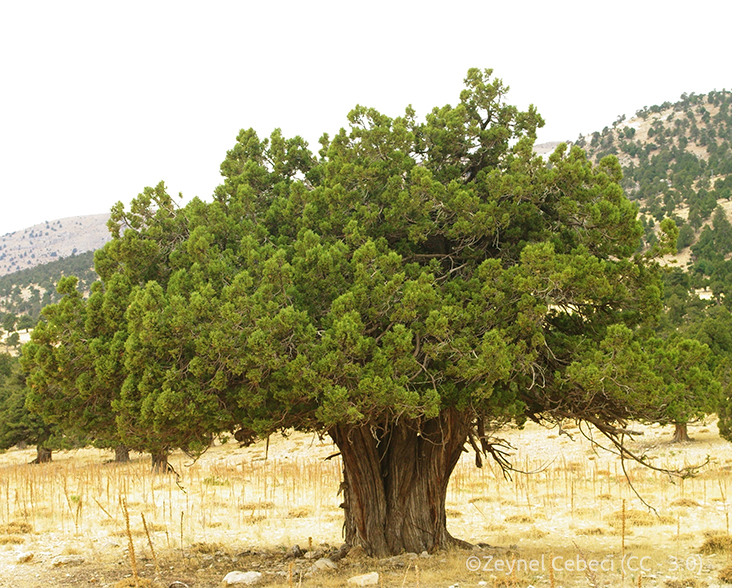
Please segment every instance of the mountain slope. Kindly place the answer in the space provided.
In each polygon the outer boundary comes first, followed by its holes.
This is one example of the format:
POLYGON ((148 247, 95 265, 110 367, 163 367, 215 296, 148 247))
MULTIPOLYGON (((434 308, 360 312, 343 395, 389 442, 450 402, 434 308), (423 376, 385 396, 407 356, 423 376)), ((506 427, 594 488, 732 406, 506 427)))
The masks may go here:
MULTIPOLYGON (((674 219, 680 228, 680 260, 693 264, 700 259, 693 246, 701 241, 705 228, 713 225, 713 214, 719 208, 724 213, 719 219, 732 217, 732 92, 722 90, 703 95, 682 95, 681 100, 673 104, 669 103, 639 110, 637 116, 627 121, 621 117, 613 125, 586 137, 580 137, 577 144, 585 148, 594 162, 606 155, 612 154, 618 157, 624 172, 624 187, 627 195, 638 202, 646 230, 646 244, 653 243, 656 225, 665 217, 674 219)), ((724 243, 725 255, 732 253, 724 243)))
POLYGON ((94 270, 93 250, 61 259, 52 262, 25 269, 0 277, 0 319, 4 313, 16 316, 28 315, 34 320, 38 318, 40 311, 44 306, 58 301, 61 297, 56 290, 56 285, 61 277, 70 275, 77 276, 79 280, 78 288, 82 291, 89 291, 92 283, 98 278, 94 270))
POLYGON ((0 276, 2 276, 76 254, 101 248, 111 237, 106 226, 109 213, 94 215, 70 217, 43 223, 0 236, 0 276))

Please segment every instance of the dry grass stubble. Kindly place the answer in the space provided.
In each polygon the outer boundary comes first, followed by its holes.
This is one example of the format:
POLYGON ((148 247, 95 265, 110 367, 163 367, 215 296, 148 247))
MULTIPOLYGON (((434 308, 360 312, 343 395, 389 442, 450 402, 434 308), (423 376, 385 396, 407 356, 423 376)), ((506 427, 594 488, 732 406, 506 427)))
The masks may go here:
MULTIPOLYGON (((176 580, 199 586, 217 586, 228 570, 261 570, 268 585, 287 585, 290 571, 286 553, 294 544, 324 553, 341 543, 342 518, 337 494, 341 466, 337 459, 324 461, 334 447, 311 437, 297 434, 271 442, 266 461, 263 446, 242 449, 233 444, 217 445, 193 465, 182 455, 173 455, 172 462, 182 477, 179 488, 173 476, 153 476, 143 457, 124 465, 104 463, 108 455, 89 449, 59 453, 52 464, 28 467, 33 450, 15 450, 0 456, 0 578, 28 588, 66 584, 85 588, 132 581, 130 539, 140 581, 155 581, 165 586, 176 580), (83 565, 53 568, 55 555, 83 556, 83 565), (20 553, 33 552, 31 561, 17 564, 20 553), (129 520, 128 530, 122 501, 126 501, 129 520)), ((664 586, 693 577, 707 578, 711 584, 732 560, 732 541, 729 537, 728 469, 732 451, 707 423, 707 432, 693 431, 697 441, 686 445, 669 444, 670 430, 646 426, 644 442, 653 447, 653 464, 667 466, 701 462, 708 453, 715 458, 700 478, 671 483, 666 476, 640 468, 630 468, 631 481, 638 493, 659 511, 655 515, 642 504, 623 475, 621 463, 610 454, 592 454, 585 442, 568 440, 564 435, 549 440, 545 431, 532 427, 509 433, 519 450, 513 461, 521 470, 538 472, 506 479, 493 463, 476 470, 469 455, 457 467, 448 492, 447 509, 451 534, 483 546, 475 551, 434 554, 427 558, 405 557, 381 561, 345 558, 334 573, 319 572, 308 578, 312 560, 298 560, 293 566, 295 581, 305 586, 340 586, 351 575, 379 569, 384 585, 448 586, 453 585, 548 586, 621 585, 664 586), (646 565, 620 569, 622 556, 646 565), (582 562, 597 562, 598 570, 582 569, 582 562), (468 557, 477 557, 479 569, 469 569, 468 557), (702 574, 686 569, 697 562, 702 574)))

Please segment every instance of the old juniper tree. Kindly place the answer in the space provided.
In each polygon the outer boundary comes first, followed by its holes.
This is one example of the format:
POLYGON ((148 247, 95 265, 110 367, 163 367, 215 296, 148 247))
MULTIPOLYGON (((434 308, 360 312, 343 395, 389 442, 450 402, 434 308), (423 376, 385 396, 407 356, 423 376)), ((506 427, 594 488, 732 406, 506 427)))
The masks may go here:
MULTIPOLYGON (((253 130, 243 130, 220 168, 224 179, 210 204, 196 199, 179 209, 161 185, 142 194, 128 211, 116 206, 110 222, 117 236, 96 259, 105 289, 111 280, 125 279, 130 288, 123 317, 123 382, 114 404, 118 426, 133 421, 137 430, 193 452, 204 449, 214 434, 233 429, 241 441, 289 428, 330 434, 342 456, 346 540, 376 555, 433 550, 455 543, 447 529, 445 501, 449 478, 466 446, 474 448, 479 464, 485 456, 504 459, 493 433, 509 421, 588 420, 610 437, 619 436, 625 421, 648 406, 643 401, 629 402, 635 374, 610 353, 608 362, 629 378, 630 386, 615 387, 592 367, 592 358, 604 352, 618 334, 642 331, 661 308, 658 272, 649 257, 636 254, 643 230, 619 185, 622 172, 612 156, 593 166, 580 149, 562 146, 545 162, 531 151, 541 119, 533 107, 523 112, 506 102, 507 87, 488 70, 471 69, 456 105, 435 108, 421 120, 411 108, 395 119, 359 105, 348 116, 348 128, 323 138, 316 156, 300 138, 287 139, 278 131, 261 140, 253 130)), ((659 245, 674 239, 673 226, 666 226, 659 245)))

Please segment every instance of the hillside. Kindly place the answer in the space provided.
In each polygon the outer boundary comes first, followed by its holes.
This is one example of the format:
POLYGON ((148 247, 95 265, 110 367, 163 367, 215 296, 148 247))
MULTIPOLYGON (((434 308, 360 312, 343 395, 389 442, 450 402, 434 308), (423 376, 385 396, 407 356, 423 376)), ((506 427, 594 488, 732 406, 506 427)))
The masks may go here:
POLYGON ((109 214, 102 214, 70 217, 46 222, 0 236, 0 276, 2 276, 84 252, 95 250, 102 247, 111 237, 106 226, 109 214))
POLYGON ((17 316, 28 315, 34 319, 38 317, 42 308, 47 305, 57 301, 60 297, 55 288, 56 284, 61 277, 69 275, 77 276, 79 280, 79 288, 83 291, 88 291, 93 283, 97 278, 93 268, 93 251, 88 251, 83 253, 70 256, 5 275, 0 277, 0 314, 7 313, 17 316))
MULTIPOLYGON (((56 284, 61 277, 71 275, 79 277, 79 290, 88 291, 97 278, 93 268, 93 252, 111 239, 106 226, 109 214, 70 217, 47 222, 3 235, 0 239, 0 325, 5 333, 0 338, 0 343, 12 335, 13 328, 20 331, 34 325, 43 307, 58 301, 60 297, 56 290, 56 284)), ((20 343, 27 334, 20 333, 20 343)))
POLYGON ((727 223, 732 215, 732 99, 732 92, 722 90, 703 95, 684 94, 678 102, 643 108, 629 121, 620 116, 612 126, 578 139, 577 144, 585 149, 594 161, 611 154, 617 156, 623 168, 625 191, 629 198, 638 202, 646 232, 645 240, 647 245, 654 243, 657 224, 665 218, 672 218, 680 229, 678 262, 680 267, 693 266, 700 278, 695 285, 699 287, 709 286, 701 276, 711 279, 715 268, 699 262, 710 256, 718 261, 732 253, 732 235, 727 234, 727 223), (717 209, 719 214, 715 223, 714 214, 717 209), (712 241, 714 251, 709 250, 712 241))

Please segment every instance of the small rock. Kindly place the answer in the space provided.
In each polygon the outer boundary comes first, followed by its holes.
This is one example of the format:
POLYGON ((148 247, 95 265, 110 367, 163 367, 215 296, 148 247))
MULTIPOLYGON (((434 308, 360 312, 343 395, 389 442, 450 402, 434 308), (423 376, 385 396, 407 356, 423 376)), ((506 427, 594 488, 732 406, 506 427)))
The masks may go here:
POLYGON ((356 559, 367 556, 365 549, 361 545, 357 545, 350 548, 348 552, 348 559, 356 559))
POLYGON ((299 545, 295 544, 290 550, 287 555, 288 558, 292 558, 296 559, 301 558, 304 556, 304 552, 302 550, 299 545))
POLYGON ((365 574, 361 575, 352 577, 348 579, 347 583, 351 585, 359 586, 360 587, 365 586, 378 585, 379 581, 379 572, 372 572, 365 574))
POLYGON ((174 581, 176 582, 171 583, 168 588, 189 588, 189 586, 188 585, 184 583, 179 581, 174 581))
POLYGON ((341 559, 347 556, 351 548, 350 544, 344 543, 338 548, 339 555, 339 559, 341 559))
POLYGON ((85 561, 83 557, 79 555, 61 555, 55 557, 52 561, 52 567, 69 566, 74 566, 81 565, 85 561))
POLYGON ((315 562, 314 567, 322 571, 330 570, 334 570, 338 568, 337 564, 328 558, 321 558, 315 562))
POLYGON ((430 556, 430 554, 425 550, 420 553, 420 557, 424 559, 429 558, 430 556))
POLYGON ((35 555, 31 552, 24 552, 17 554, 16 561, 16 563, 20 564, 22 563, 26 563, 32 560, 34 556, 35 555))
POLYGON ((232 571, 225 576, 222 582, 224 586, 240 584, 249 585, 254 585, 262 581, 262 574, 259 572, 250 571, 248 572, 232 571))

